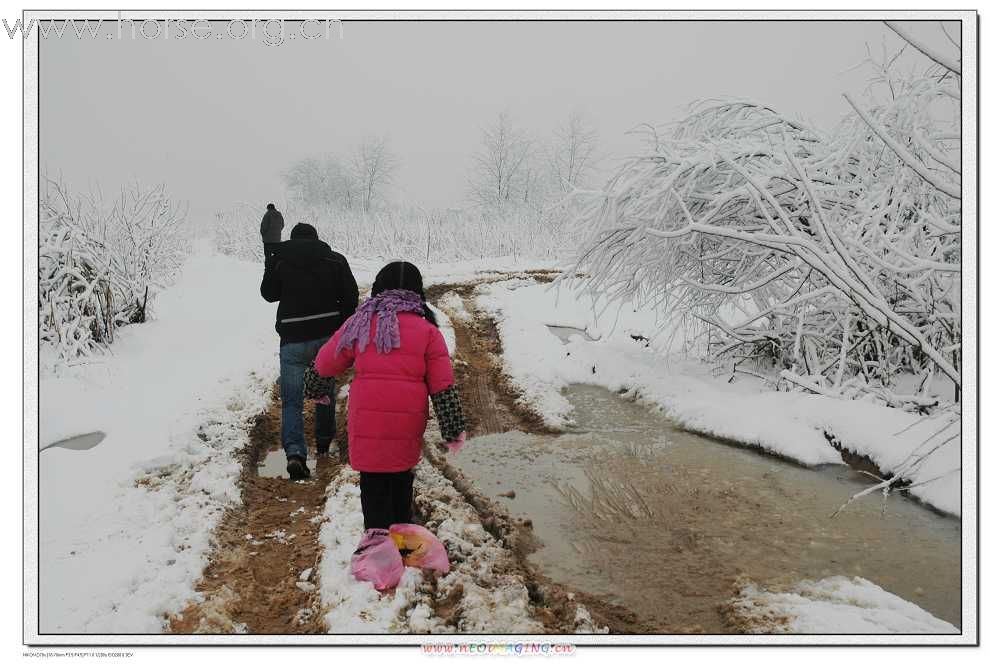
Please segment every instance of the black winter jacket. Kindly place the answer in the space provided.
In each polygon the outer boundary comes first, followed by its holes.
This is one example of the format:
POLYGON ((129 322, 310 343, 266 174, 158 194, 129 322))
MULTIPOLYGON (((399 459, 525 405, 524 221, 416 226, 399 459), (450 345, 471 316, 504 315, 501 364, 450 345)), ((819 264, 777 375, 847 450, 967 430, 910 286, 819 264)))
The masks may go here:
POLYGON ((268 244, 281 242, 281 233, 284 226, 283 216, 277 209, 268 209, 262 218, 260 230, 263 242, 268 244))
POLYGON ((269 302, 279 301, 276 326, 282 344, 318 339, 332 335, 356 309, 359 296, 357 283, 345 257, 334 251, 323 241, 298 237, 279 244, 275 254, 267 258, 260 290, 262 297, 269 302))

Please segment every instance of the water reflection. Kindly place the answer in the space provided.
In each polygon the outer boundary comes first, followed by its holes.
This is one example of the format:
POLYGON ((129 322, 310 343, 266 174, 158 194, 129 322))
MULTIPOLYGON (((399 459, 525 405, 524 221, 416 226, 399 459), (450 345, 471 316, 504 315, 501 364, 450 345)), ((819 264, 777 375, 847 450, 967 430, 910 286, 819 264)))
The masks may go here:
MULTIPOLYGON (((258 476, 270 478, 288 478, 288 474, 286 469, 287 459, 283 449, 270 450, 261 462, 258 464, 257 471, 258 476)), ((313 474, 316 470, 316 460, 313 456, 307 460, 307 466, 313 474)))

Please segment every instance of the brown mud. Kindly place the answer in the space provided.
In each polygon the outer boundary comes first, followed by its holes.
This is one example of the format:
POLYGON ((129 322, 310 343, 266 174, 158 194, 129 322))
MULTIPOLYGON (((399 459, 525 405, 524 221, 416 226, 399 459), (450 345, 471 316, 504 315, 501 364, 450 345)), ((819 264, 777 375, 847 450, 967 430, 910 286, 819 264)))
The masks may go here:
MULTIPOLYGON (((293 482, 288 479, 259 477, 256 468, 269 451, 280 449, 281 406, 276 391, 267 411, 257 417, 251 429, 249 443, 239 454, 243 467, 240 479, 242 503, 226 513, 215 533, 215 544, 208 564, 195 588, 204 598, 169 619, 169 633, 189 633, 315 634, 327 632, 320 603, 316 573, 321 554, 318 538, 325 501, 326 486, 340 467, 333 457, 318 459, 315 472, 308 481, 293 482), (313 569, 306 579, 300 579, 307 569, 313 569)), ((305 409, 305 429, 310 458, 315 454, 315 442, 311 440, 313 421, 312 408, 305 409)), ((343 404, 339 404, 337 418, 338 440, 345 440, 343 404)))
MULTIPOLYGON (((479 314, 470 322, 454 316, 451 321, 456 337, 455 369, 456 381, 461 390, 467 419, 473 436, 511 431, 515 429, 531 433, 551 433, 539 415, 518 402, 518 393, 502 370, 499 359, 502 353, 502 344, 495 322, 489 317, 479 314)), ((475 311, 472 301, 476 284, 433 285, 426 290, 428 299, 433 303, 449 292, 455 292, 461 297, 470 313, 475 311)))

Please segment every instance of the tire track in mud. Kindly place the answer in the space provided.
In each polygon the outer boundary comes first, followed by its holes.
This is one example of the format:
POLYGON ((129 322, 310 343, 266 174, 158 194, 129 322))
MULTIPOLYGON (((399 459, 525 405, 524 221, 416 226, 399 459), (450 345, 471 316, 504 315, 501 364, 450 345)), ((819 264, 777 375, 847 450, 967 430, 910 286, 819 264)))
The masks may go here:
POLYGON ((440 309, 447 310, 437 302, 449 292, 457 294, 462 300, 466 310, 473 318, 470 322, 456 316, 451 317, 456 339, 455 368, 456 380, 461 388, 471 431, 478 435, 507 432, 515 429, 530 433, 549 434, 556 432, 545 425, 541 416, 519 402, 519 393, 503 371, 499 359, 502 354, 502 343, 494 320, 479 313, 473 303, 476 287, 481 284, 508 279, 515 276, 528 276, 540 282, 550 282, 556 274, 545 271, 530 271, 500 278, 466 283, 434 285, 426 289, 427 298, 440 309))
MULTIPOLYGON (((195 588, 202 598, 169 619, 168 632, 178 634, 319 634, 327 632, 318 591, 317 574, 321 552, 318 539, 326 498, 326 488, 341 466, 332 458, 317 459, 317 467, 309 481, 292 482, 287 478, 258 477, 257 468, 269 451, 280 449, 281 404, 275 389, 269 408, 253 421, 248 445, 238 454, 243 466, 240 478, 242 504, 227 511, 214 535, 215 543, 202 577, 195 588)), ((313 416, 311 407, 305 410, 305 430, 311 458, 316 445, 311 439, 313 416)), ((345 441, 343 403, 339 401, 337 419, 338 441, 345 441)))

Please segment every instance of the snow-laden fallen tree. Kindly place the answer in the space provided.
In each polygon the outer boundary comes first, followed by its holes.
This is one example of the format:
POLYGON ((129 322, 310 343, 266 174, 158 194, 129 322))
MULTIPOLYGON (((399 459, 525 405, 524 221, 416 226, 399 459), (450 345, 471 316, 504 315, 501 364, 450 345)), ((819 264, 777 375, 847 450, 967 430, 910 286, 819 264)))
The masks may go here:
POLYGON ((959 116, 957 75, 936 65, 922 76, 898 78, 885 68, 881 80, 893 94, 883 101, 873 94, 865 104, 846 96, 853 113, 829 136, 764 105, 750 102, 704 103, 666 132, 646 128, 647 151, 625 163, 579 218, 589 235, 576 268, 590 276, 589 287, 597 293, 659 305, 675 322, 701 323, 698 344, 714 358, 730 360, 734 370, 770 375, 782 387, 844 397, 870 396, 890 405, 926 411, 936 405, 926 393, 935 377, 946 377, 959 395, 961 339, 960 315, 961 221, 957 143, 959 116), (911 394, 899 394, 900 385, 916 385, 911 394))
POLYGON ((58 359, 69 362, 104 349, 113 341, 117 327, 147 320, 149 306, 156 293, 172 281, 182 261, 188 242, 182 233, 185 211, 168 196, 163 186, 143 188, 136 184, 123 188, 115 199, 107 201, 100 195, 78 196, 61 182, 46 179, 39 201, 39 338, 41 344, 52 346, 58 359))
POLYGON ((689 348, 725 365, 728 371, 755 375, 777 388, 846 399, 865 399, 923 414, 936 412, 945 422, 865 493, 896 488, 931 456, 960 437, 957 409, 961 388, 961 276, 960 67, 894 24, 891 28, 932 62, 923 73, 896 75, 889 57, 883 64, 872 61, 873 83, 863 102, 845 93, 849 113, 830 135, 762 104, 743 101, 705 102, 694 106, 689 116, 665 129, 645 128, 646 150, 625 163, 600 192, 575 195, 588 203, 578 220, 587 236, 572 274, 585 273, 588 290, 609 301, 630 301, 664 312, 664 328, 687 334, 689 348), (931 395, 932 384, 946 381, 953 385, 954 404, 931 395))

